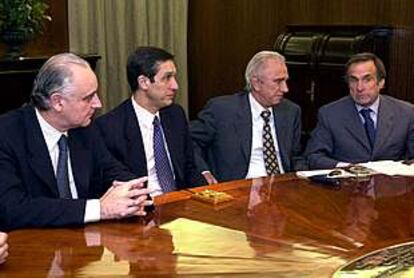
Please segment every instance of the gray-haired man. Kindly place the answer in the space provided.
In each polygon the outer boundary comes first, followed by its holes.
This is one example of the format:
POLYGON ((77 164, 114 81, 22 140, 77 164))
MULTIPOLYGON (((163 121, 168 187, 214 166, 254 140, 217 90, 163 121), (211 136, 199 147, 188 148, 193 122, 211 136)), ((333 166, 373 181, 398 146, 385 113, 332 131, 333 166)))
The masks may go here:
POLYGON ((196 163, 209 183, 236 179, 251 178, 278 174, 291 171, 305 167, 304 161, 300 155, 301 151, 300 141, 301 131, 301 112, 300 107, 283 97, 288 91, 287 83, 288 75, 284 57, 277 52, 269 51, 263 51, 256 54, 247 65, 245 76, 247 90, 231 95, 223 96, 210 100, 204 109, 198 114, 198 118, 191 123, 191 131, 196 153, 196 163))
POLYGON ((137 179, 112 157, 106 149, 97 132, 89 126, 95 110, 102 106, 97 93, 97 79, 87 62, 73 54, 66 53, 52 56, 40 70, 35 80, 31 98, 32 104, 0 116, 0 129, 3 131, 0 136, 0 229, 7 230, 25 227, 36 227, 78 225, 103 219, 119 218, 145 214, 143 207, 151 202, 147 200, 148 189, 142 189, 145 178, 137 179))

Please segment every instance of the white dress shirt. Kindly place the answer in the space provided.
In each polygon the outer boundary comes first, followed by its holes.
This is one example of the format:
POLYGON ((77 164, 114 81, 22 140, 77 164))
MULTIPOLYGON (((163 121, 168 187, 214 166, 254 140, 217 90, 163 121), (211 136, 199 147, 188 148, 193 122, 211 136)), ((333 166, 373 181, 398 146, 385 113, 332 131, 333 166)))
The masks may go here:
MULTIPOLYGON (((251 111, 252 121, 252 145, 249 165, 247 174, 245 178, 254 178, 267 176, 264 160, 263 151, 263 129, 264 121, 261 115, 261 111, 267 110, 257 102, 253 96, 249 92, 249 99, 251 111)), ((284 173, 280 155, 275 127, 274 116, 271 108, 267 109, 270 113, 270 119, 269 123, 271 130, 272 137, 274 142, 280 173, 284 173)))
MULTIPOLYGON (((62 135, 67 136, 67 132, 63 133, 56 129, 52 126, 45 120, 36 108, 36 115, 44 138, 46 143, 54 171, 55 175, 56 175, 58 161, 59 155, 59 149, 58 142, 62 135)), ((91 200, 87 200, 86 204, 84 220, 85 223, 89 222, 100 221, 100 204, 98 199, 93 199, 91 200)), ((77 190, 74 179, 71 164, 70 153, 70 149, 68 149, 68 174, 70 191, 73 199, 78 199, 78 195, 77 190)))
MULTIPOLYGON (((161 123, 161 119, 158 112, 154 114, 150 112, 141 106, 132 98, 131 98, 134 110, 137 118, 141 133, 144 147, 147 165, 148 181, 148 187, 151 192, 150 194, 152 197, 163 194, 161 187, 159 183, 156 171, 153 144, 153 137, 154 133, 153 122, 156 115, 161 123)), ((174 169, 171 162, 170 152, 169 152, 165 137, 163 139, 164 145, 166 149, 170 165, 174 175, 174 169)))

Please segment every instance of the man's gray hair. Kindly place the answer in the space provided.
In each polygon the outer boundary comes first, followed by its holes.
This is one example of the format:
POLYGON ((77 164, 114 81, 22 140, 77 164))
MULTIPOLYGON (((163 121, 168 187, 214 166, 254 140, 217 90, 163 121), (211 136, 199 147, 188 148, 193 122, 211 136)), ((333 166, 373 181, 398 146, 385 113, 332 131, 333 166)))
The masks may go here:
POLYGON ((266 61, 269 59, 275 59, 283 63, 285 62, 285 60, 284 56, 274 51, 263 51, 256 53, 249 62, 246 68, 245 73, 246 89, 251 92, 251 78, 261 70, 264 63, 266 61))
POLYGON ((39 71, 34 81, 33 88, 31 94, 31 103, 40 110, 48 110, 50 107, 50 96, 57 91, 64 93, 68 92, 72 82, 72 77, 73 73, 71 69, 72 64, 87 68, 91 68, 87 61, 76 55, 71 53, 61 53, 53 56, 46 61, 39 71))

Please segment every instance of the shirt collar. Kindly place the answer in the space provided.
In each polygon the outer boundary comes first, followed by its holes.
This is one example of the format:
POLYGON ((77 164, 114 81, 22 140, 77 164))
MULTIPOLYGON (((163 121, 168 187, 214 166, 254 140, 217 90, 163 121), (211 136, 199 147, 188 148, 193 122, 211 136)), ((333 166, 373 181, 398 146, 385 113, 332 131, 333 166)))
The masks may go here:
POLYGON ((249 102, 250 102, 252 116, 254 120, 261 119, 261 112, 265 110, 267 110, 271 113, 270 114, 271 117, 273 112, 272 109, 265 108, 255 99, 251 93, 248 94, 249 98, 249 102))
POLYGON ((66 135, 67 137, 67 132, 62 132, 58 130, 51 125, 45 120, 41 114, 38 109, 35 109, 37 118, 44 138, 46 142, 49 152, 50 152, 52 148, 54 148, 57 144, 62 135, 66 135))
POLYGON ((376 100, 375 100, 373 104, 367 107, 362 106, 356 103, 355 104, 356 107, 358 112, 359 112, 363 109, 371 109, 374 113, 376 115, 378 114, 378 110, 380 101, 380 96, 378 96, 376 100))
POLYGON ((159 120, 161 121, 159 114, 159 111, 158 111, 154 114, 150 112, 143 107, 137 103, 133 97, 131 97, 132 104, 136 115, 140 122, 147 126, 152 126, 154 119, 155 116, 158 116, 159 120))

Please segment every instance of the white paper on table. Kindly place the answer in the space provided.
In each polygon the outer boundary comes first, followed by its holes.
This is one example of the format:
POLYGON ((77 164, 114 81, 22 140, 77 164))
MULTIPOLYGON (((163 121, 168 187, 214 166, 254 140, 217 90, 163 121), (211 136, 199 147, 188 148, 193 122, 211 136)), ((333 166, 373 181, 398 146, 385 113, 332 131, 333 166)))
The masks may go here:
POLYGON ((301 171, 297 171, 296 174, 298 177, 303 178, 307 178, 318 175, 326 175, 335 170, 341 171, 341 173, 340 175, 336 175, 333 177, 331 178, 342 178, 355 177, 355 175, 342 169, 334 168, 336 169, 325 169, 319 170, 301 171))
POLYGON ((358 164, 359 165, 366 167, 375 171, 379 173, 392 176, 395 175, 410 176, 414 176, 414 164, 410 165, 403 164, 402 161, 397 161, 386 160, 382 161, 376 161, 358 164))

